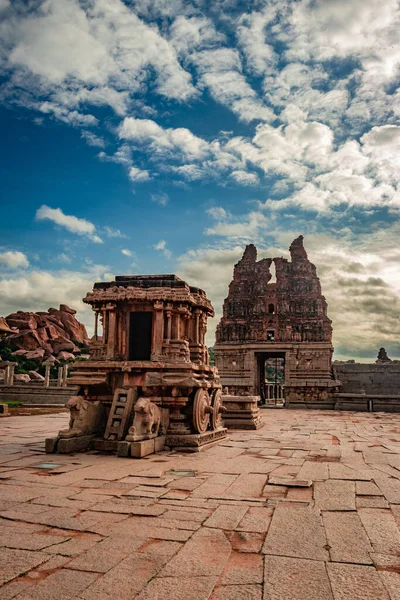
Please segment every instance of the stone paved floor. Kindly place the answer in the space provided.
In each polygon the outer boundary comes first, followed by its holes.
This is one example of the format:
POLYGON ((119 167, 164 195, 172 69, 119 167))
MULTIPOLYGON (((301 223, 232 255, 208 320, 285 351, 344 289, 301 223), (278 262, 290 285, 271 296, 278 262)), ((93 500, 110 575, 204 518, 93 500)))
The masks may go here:
POLYGON ((400 600, 400 415, 271 410, 263 412, 265 424, 258 432, 235 432, 222 444, 197 455, 165 453, 139 460, 89 453, 68 456, 43 454, 43 438, 66 426, 67 414, 2 418, 0 422, 0 600, 65 600, 69 599, 164 600, 400 600), (45 461, 61 465, 50 470, 34 468, 45 461))

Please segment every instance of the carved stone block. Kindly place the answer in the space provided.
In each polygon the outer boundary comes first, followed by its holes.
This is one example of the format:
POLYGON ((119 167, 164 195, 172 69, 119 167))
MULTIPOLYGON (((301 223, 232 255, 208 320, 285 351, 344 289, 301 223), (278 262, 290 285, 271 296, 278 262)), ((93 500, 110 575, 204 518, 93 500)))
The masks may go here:
POLYGON ((78 436, 70 438, 60 438, 57 445, 57 453, 72 453, 82 451, 90 448, 95 437, 94 435, 86 435, 82 436, 78 436))

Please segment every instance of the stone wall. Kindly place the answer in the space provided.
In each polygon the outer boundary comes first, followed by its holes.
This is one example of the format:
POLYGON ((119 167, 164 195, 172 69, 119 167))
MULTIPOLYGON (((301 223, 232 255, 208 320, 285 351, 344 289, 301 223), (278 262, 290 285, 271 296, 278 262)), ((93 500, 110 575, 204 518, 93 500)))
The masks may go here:
POLYGON ((64 405, 70 397, 76 393, 76 388, 45 388, 39 385, 27 385, 17 386, 0 386, 0 403, 5 402, 18 402, 24 405, 40 405, 57 404, 64 405))
POLYGON ((341 393, 334 395, 334 409, 341 410, 400 412, 400 363, 389 363, 357 364, 333 364, 333 371, 342 384, 341 393))
POLYGON ((357 363, 353 364, 333 364, 333 370, 336 378, 340 380, 342 384, 341 393, 363 393, 367 394, 392 395, 400 394, 400 363, 389 363, 381 364, 361 364, 357 363))

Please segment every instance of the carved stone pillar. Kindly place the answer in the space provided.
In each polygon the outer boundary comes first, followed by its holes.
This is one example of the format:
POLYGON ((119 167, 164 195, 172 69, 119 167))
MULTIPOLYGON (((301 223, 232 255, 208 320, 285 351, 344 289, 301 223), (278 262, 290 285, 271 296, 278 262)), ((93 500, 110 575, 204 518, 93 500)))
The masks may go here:
POLYGON ((14 374, 16 363, 11 363, 9 366, 9 380, 8 384, 9 386, 13 386, 14 384, 14 374))
POLYGON ((175 340, 179 340, 180 338, 180 313, 176 312, 175 312, 173 313, 172 314, 172 334, 171 339, 175 340))
POLYGON ((63 381, 63 371, 64 371, 62 366, 58 367, 58 374, 57 383, 57 387, 62 387, 63 381))
POLYGON ((66 364, 63 366, 62 379, 62 387, 66 387, 67 386, 68 368, 68 364, 66 364))
POLYGON ((48 388, 50 385, 50 373, 51 365, 48 363, 44 363, 45 365, 45 372, 44 387, 48 388))
POLYGON ((99 314, 98 310, 95 310, 95 320, 94 333, 94 337, 95 341, 98 341, 98 322, 99 314))
POLYGON ((108 338, 108 311, 104 309, 102 311, 102 315, 103 333, 102 338, 103 344, 107 344, 108 338))
POLYGON ((197 344, 198 342, 199 344, 199 331, 200 315, 200 311, 196 310, 195 313, 195 318, 194 331, 193 342, 197 344))
POLYGON ((106 355, 108 359, 112 359, 115 355, 116 333, 116 314, 114 309, 112 309, 107 311, 107 317, 106 321, 107 325, 107 342, 106 340, 107 346, 107 353, 106 355))
POLYGON ((167 322, 166 333, 166 340, 169 341, 171 340, 172 330, 172 313, 169 309, 168 311, 166 311, 167 322))
POLYGON ((153 328, 152 351, 152 358, 156 359, 162 355, 162 348, 164 336, 164 321, 163 302, 156 302, 154 305, 154 324, 153 328))

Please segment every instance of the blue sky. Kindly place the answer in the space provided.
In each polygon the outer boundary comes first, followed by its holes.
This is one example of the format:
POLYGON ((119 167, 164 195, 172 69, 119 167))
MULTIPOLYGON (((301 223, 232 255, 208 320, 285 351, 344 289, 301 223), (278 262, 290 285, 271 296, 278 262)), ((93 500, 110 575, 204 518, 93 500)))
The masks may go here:
POLYGON ((173 272, 206 289, 218 316, 210 325, 208 341, 212 345, 215 327, 232 273, 246 243, 256 243, 260 256, 286 256, 291 240, 303 233, 310 259, 316 264, 333 323, 336 358, 375 359, 379 347, 384 345, 392 357, 400 357, 399 324, 400 95, 398 88, 400 70, 399 11, 398 0, 256 0, 252 1, 110 0, 0 0, 0 86, 1 164, 0 314, 6 315, 15 310, 42 310, 64 301, 78 309, 81 320, 90 326, 92 316, 80 301, 95 280, 112 278, 115 274, 173 272))

